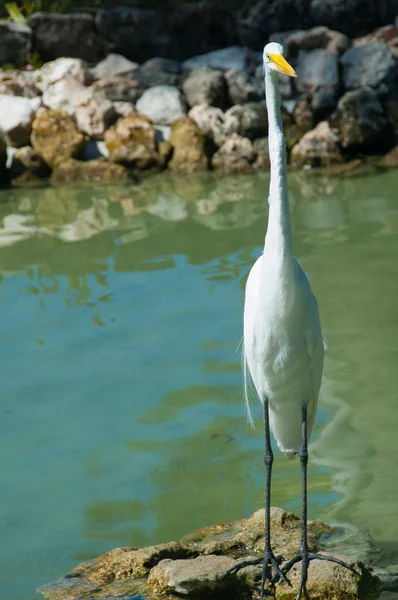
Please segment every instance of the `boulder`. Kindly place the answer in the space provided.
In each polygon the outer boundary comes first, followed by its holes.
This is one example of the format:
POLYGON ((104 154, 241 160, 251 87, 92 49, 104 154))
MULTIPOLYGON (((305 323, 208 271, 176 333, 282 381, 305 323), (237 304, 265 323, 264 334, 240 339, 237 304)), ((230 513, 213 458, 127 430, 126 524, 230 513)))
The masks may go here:
POLYGON ((220 172, 229 174, 236 173, 251 173, 254 169, 253 164, 255 160, 256 156, 251 140, 241 136, 236 133, 233 133, 212 157, 212 167, 220 172))
POLYGON ((384 114, 383 108, 377 95, 373 89, 369 88, 361 88, 361 89, 348 92, 339 100, 336 111, 330 120, 331 127, 339 134, 342 145, 347 148, 357 148, 374 150, 389 138, 386 135, 387 120, 384 114))
POLYGON ((25 146, 16 150, 13 154, 10 169, 10 178, 13 180, 19 180, 19 183, 22 179, 25 181, 33 176, 33 178, 41 178, 48 177, 50 173, 49 169, 42 157, 35 149, 30 146, 25 146))
POLYGON ((104 133, 116 120, 117 114, 112 102, 105 97, 105 95, 98 91, 93 92, 90 88, 85 88, 80 91, 75 100, 75 114, 78 127, 82 132, 87 134, 90 138, 98 140, 103 139, 104 133))
POLYGON ((142 9, 123 6, 106 10, 101 10, 96 13, 95 22, 99 35, 107 41, 109 51, 120 54, 133 61, 141 63, 155 56, 167 56, 168 47, 170 42, 168 32, 168 18, 159 11, 142 9))
POLYGON ((269 151, 269 143, 267 137, 259 138, 253 141, 253 148, 256 155, 256 159, 254 165, 255 169, 262 170, 269 170, 270 166, 269 151))
POLYGON ((305 134, 297 144, 292 148, 291 155, 291 161, 294 165, 299 166, 307 165, 315 167, 320 166, 326 166, 343 162, 343 158, 341 154, 339 139, 336 133, 333 132, 327 121, 322 121, 312 130, 305 134))
POLYGON ((77 99, 81 92, 85 92, 87 88, 74 78, 67 76, 66 77, 57 81, 53 84, 48 86, 42 96, 42 101, 44 106, 50 109, 57 110, 61 110, 71 115, 75 115, 77 99))
POLYGON ((145 89, 156 86, 165 85, 180 87, 182 78, 181 74, 171 73, 166 71, 154 70, 148 70, 141 69, 140 71, 130 76, 137 80, 142 88, 145 89))
POLYGON ((377 41, 381 40, 385 42, 393 51, 396 55, 398 44, 398 25, 389 24, 382 27, 378 28, 374 31, 368 35, 354 40, 354 45, 361 45, 368 42, 373 41, 377 41))
POLYGON ((171 59, 158 57, 154 57, 146 61, 142 66, 141 71, 146 72, 159 72, 177 75, 181 73, 182 67, 181 63, 179 61, 171 59))
POLYGON ((118 101, 114 102, 113 103, 113 104, 115 111, 118 116, 124 117, 129 116, 135 113, 135 108, 133 104, 129 102, 118 101))
POLYGON ((301 51, 299 57, 296 86, 298 91, 307 94, 311 99, 311 104, 313 111, 320 113, 329 111, 335 107, 337 103, 340 84, 339 77, 338 54, 325 49, 316 49, 309 51, 301 51))
POLYGON ((186 110, 184 101, 179 90, 172 86, 168 86, 164 85, 151 88, 145 91, 136 104, 136 110, 147 116, 154 123, 162 125, 168 125, 172 123, 176 120, 186 115, 186 110))
POLYGON ((312 0, 310 8, 310 17, 314 25, 323 25, 338 30, 351 37, 367 33, 374 30, 378 26, 391 23, 398 11, 398 5, 397 0, 351 0, 348 2, 345 0, 312 0))
POLYGON ((241 71, 230 69, 225 74, 225 79, 227 83, 229 103, 233 105, 240 104, 245 104, 249 102, 258 101, 265 96, 259 92, 259 87, 254 77, 248 75, 243 71, 241 71))
POLYGON ((229 587, 231 593, 236 585, 236 577, 224 578, 225 572, 236 564, 236 560, 228 557, 213 555, 208 555, 191 559, 179 560, 165 559, 152 569, 147 582, 147 590, 152 593, 164 596, 172 594, 199 598, 210 597, 214 598, 227 592, 229 587))
POLYGON ((218 0, 201 0, 197 2, 180 3, 170 16, 169 33, 169 50, 164 56, 181 60, 194 56, 233 46, 238 43, 237 23, 233 13, 225 4, 218 0))
POLYGON ((351 90, 367 86, 377 89, 379 88, 387 90, 391 85, 394 79, 396 70, 396 64, 393 56, 390 50, 384 41, 374 41, 349 49, 340 60, 343 68, 343 77, 344 85, 347 90, 351 90))
POLYGON ((196 124, 203 132, 211 137, 217 146, 221 146, 225 142, 227 137, 225 133, 225 113, 220 109, 203 104, 194 106, 188 113, 189 118, 196 123, 196 124))
POLYGON ((393 127, 395 132, 398 133, 398 86, 396 83, 391 91, 391 92, 386 100, 385 105, 385 109, 388 120, 393 127))
POLYGON ((221 71, 205 66, 192 71, 185 80, 182 87, 189 106, 194 106, 200 104, 204 104, 221 108, 225 108, 227 104, 227 86, 225 78, 221 71))
POLYGON ((190 173, 208 168, 209 162, 206 145, 206 137, 192 120, 187 117, 174 121, 172 126, 169 140, 173 150, 172 160, 169 163, 169 168, 173 171, 183 173, 190 173))
POLYGON ((75 119, 62 111, 54 110, 42 110, 36 117, 33 123, 31 140, 34 148, 43 158, 46 163, 52 168, 65 161, 70 158, 79 156, 85 144, 84 136, 78 130, 75 119))
POLYGON ((259 137, 264 137, 268 131, 268 122, 265 102, 253 102, 243 105, 235 105, 226 112, 224 118, 224 133, 228 136, 236 132, 240 136, 253 140, 259 137))
POLYGON ((306 97, 302 96, 295 104, 292 114, 282 112, 282 117, 287 149, 290 150, 298 143, 305 133, 309 132, 314 126, 314 115, 311 106, 306 97))
POLYGON ((91 87, 91 89, 100 92, 109 100, 113 102, 135 103, 142 95, 144 90, 141 88, 138 80, 119 76, 106 76, 97 80, 91 87))
POLYGON ((48 87, 67 78, 73 79, 82 85, 88 85, 91 81, 91 76, 86 62, 80 59, 72 58, 60 58, 43 65, 40 70, 35 71, 35 82, 38 88, 44 93, 48 87))
POLYGON ((156 132, 150 119, 144 115, 135 112, 135 114, 118 120, 112 127, 105 132, 105 140, 109 155, 110 160, 141 169, 147 168, 158 165, 160 161, 156 146, 156 132))
POLYGON ((0 130, 3 134, 5 140, 8 145, 16 147, 20 147, 28 145, 32 128, 32 124, 36 113, 41 103, 41 99, 37 98, 31 99, 23 97, 6 95, 0 95, 0 130))
MULTIPOLYGON (((308 30, 298 30, 289 35, 284 43, 286 55, 291 59, 297 56, 301 50, 327 49, 331 52, 335 52, 340 55, 344 53, 351 45, 351 40, 345 35, 338 31, 331 30, 324 26, 319 26, 308 30)), ((273 36, 270 37, 272 42, 273 36)))
POLYGON ((0 133, 0 185, 6 183, 8 178, 6 176, 7 153, 7 147, 2 135, 0 133))
POLYGON ((106 77, 114 77, 131 74, 139 70, 139 64, 129 60, 120 54, 110 53, 100 62, 92 70, 92 74, 95 79, 100 79, 106 77))
POLYGON ((308 0, 259 0, 251 9, 248 18, 242 23, 241 30, 243 39, 246 45, 261 52, 264 46, 264 41, 268 39, 269 35, 276 32, 283 32, 303 28, 307 28, 310 24, 308 16, 308 0))
POLYGON ((104 158, 101 158, 85 162, 71 158, 69 158, 56 166, 52 172, 51 177, 51 183, 55 184, 77 182, 95 182, 124 181, 129 179, 130 175, 127 169, 123 166, 110 161, 104 158))
POLYGON ((248 71, 250 66, 252 66, 252 61, 255 60, 255 66, 263 60, 254 54, 247 48, 240 46, 235 46, 233 47, 225 48, 190 58, 184 61, 182 64, 183 69, 187 71, 197 69, 203 66, 206 66, 225 71, 232 69, 236 71, 248 71))
POLYGON ((385 168, 394 168, 394 169, 398 168, 398 146, 396 146, 393 148, 384 156, 377 162, 378 166, 385 168))
POLYGON ((33 32, 35 49, 43 60, 47 62, 62 57, 71 57, 83 59, 89 62, 96 62, 106 53, 106 44, 98 35, 96 30, 93 16, 86 13, 74 13, 66 14, 39 12, 32 15, 28 22, 33 32))
POLYGON ((0 94, 3 95, 22 96, 28 98, 34 98, 41 93, 35 82, 35 76, 32 72, 24 70, 16 70, 0 70, 0 94))
POLYGON ((23 66, 27 61, 28 55, 31 50, 32 36, 32 32, 30 27, 24 23, 4 21, 0 19, 0 65, 11 64, 17 66, 23 66))

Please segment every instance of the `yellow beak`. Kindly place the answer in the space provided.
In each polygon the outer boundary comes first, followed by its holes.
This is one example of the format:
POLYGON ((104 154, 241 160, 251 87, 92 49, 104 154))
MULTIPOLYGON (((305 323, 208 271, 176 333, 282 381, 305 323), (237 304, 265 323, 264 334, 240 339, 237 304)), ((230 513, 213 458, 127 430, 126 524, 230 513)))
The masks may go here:
POLYGON ((269 59, 272 64, 275 65, 276 69, 280 72, 290 76, 291 77, 295 77, 297 76, 294 69, 292 67, 285 59, 281 54, 269 54, 269 59))

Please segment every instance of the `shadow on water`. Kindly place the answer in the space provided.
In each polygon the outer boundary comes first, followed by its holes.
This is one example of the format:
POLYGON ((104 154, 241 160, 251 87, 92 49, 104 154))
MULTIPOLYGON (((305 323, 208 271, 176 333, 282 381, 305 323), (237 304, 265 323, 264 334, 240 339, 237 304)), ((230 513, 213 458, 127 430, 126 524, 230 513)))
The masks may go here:
MULTIPOLYGON (((7 576, 0 586, 9 599, 29 599, 36 586, 67 571, 77 562, 119 545, 143 545, 175 539, 200 526, 243 517, 263 505, 262 427, 253 432, 245 426, 238 345, 241 337, 242 300, 246 277, 263 244, 266 224, 268 175, 231 177, 217 180, 210 174, 200 178, 175 178, 164 174, 137 185, 9 191, 0 193, 0 357, 3 368, 0 431, 0 449, 7 458, 0 503, 0 523, 4 549, 0 558, 7 576)), ((340 525, 347 531, 369 530, 382 550, 381 561, 398 562, 396 506, 398 479, 393 473, 398 424, 396 363, 398 331, 398 229, 397 174, 392 172, 377 176, 340 180, 292 172, 289 178, 295 252, 309 274, 320 304, 324 331, 328 344, 320 403, 311 446, 309 516, 340 525)), ((298 512, 300 508, 299 465, 276 453, 272 503, 298 512)))

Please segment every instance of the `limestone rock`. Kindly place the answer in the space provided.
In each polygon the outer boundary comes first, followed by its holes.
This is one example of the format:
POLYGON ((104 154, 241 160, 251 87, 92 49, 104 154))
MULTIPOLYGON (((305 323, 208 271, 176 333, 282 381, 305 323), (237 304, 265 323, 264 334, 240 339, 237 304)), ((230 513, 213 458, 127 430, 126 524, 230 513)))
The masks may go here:
POLYGON ((265 102, 255 102, 242 105, 236 105, 226 111, 224 118, 224 131, 226 135, 236 133, 243 137, 253 140, 259 137, 264 137, 268 131, 268 122, 265 102))
POLYGON ((119 76, 106 76, 97 80, 91 87, 91 89, 101 91, 107 99, 113 102, 121 102, 136 103, 141 96, 144 90, 141 88, 138 80, 119 76))
POLYGON ((124 117, 129 116, 135 113, 135 108, 133 104, 129 102, 119 101, 115 101, 117 102, 113 102, 113 105, 117 115, 124 117))
POLYGON ((105 140, 110 159, 116 162, 132 166, 143 169, 159 164, 159 157, 156 147, 156 134, 152 123, 148 117, 138 113, 118 120, 112 127, 105 132, 105 140))
POLYGON ((30 27, 23 23, 4 21, 0 21, 0 65, 8 64, 12 64, 16 66, 22 66, 27 62, 27 58, 31 48, 32 36, 32 32, 30 27))
POLYGON ((305 165, 316 166, 328 166, 332 164, 343 162, 343 158, 341 154, 340 147, 339 138, 331 129, 327 121, 323 121, 317 125, 314 129, 305 134, 297 144, 292 148, 291 157, 291 162, 296 165, 301 166, 305 165))
POLYGON ((173 148, 173 155, 168 167, 173 171, 187 173, 191 173, 200 170, 207 169, 209 161, 206 151, 206 137, 192 120, 186 117, 174 122, 171 128, 170 143, 173 148))
POLYGON ((20 147, 27 145, 31 134, 33 120, 41 102, 40 98, 29 99, 24 97, 4 95, 0 95, 0 129, 3 133, 4 138, 7 144, 11 146, 20 147))
POLYGON ((0 94, 3 95, 22 96, 28 98, 34 98, 41 94, 35 83, 35 75, 31 71, 12 69, 14 70, 0 70, 0 94))
POLYGON ((318 49, 310 51, 301 51, 299 57, 299 62, 297 70, 298 75, 296 84, 298 91, 306 93, 311 99, 311 103, 313 111, 326 111, 335 107, 337 103, 339 88, 339 81, 338 58, 337 54, 324 49, 318 49))
POLYGON ((256 155, 256 159, 254 165, 256 169, 263 170, 269 170, 270 166, 269 149, 268 137, 258 138, 258 139, 254 140, 253 144, 253 148, 256 155))
POLYGON ((119 54, 113 53, 109 53, 102 61, 98 63, 92 71, 92 73, 95 79, 100 79, 104 77, 115 77, 124 75, 125 76, 139 70, 139 66, 138 63, 131 61, 119 54))
POLYGON ((52 168, 65 161, 69 158, 76 157, 80 154, 85 144, 84 136, 78 130, 75 119, 71 116, 61 111, 53 110, 42 110, 36 117, 33 123, 31 140, 34 148, 43 158, 46 163, 52 168))
POLYGON ((176 60, 165 58, 159 57, 155 57, 146 61, 142 66, 141 72, 159 72, 178 75, 181 72, 182 66, 180 62, 176 60))
POLYGON ((357 47, 353 47, 346 52, 341 59, 341 63, 343 67, 343 77, 344 85, 347 90, 351 90, 368 86, 373 88, 390 87, 395 76, 396 66, 394 58, 390 50, 384 41, 373 41, 357 47))
POLYGON ((398 85, 395 85, 386 100, 385 105, 386 116, 396 132, 398 132, 398 85))
POLYGON ((94 182, 123 181, 129 179, 129 171, 123 166, 110 161, 104 158, 97 159, 85 162, 71 158, 69 158, 56 166, 52 172, 51 177, 51 182, 55 184, 75 182, 94 182))
POLYGON ((145 115, 157 124, 164 125, 169 125, 178 119, 186 115, 186 111, 183 99, 178 89, 173 86, 157 86, 146 90, 136 104, 137 111, 145 115))
POLYGON ((236 133, 233 133, 212 157, 212 164, 213 168, 223 173, 247 173, 253 171, 253 165, 256 155, 251 141, 247 138, 241 136, 236 133))
POLYGON ((194 106, 200 104, 204 104, 221 108, 225 108, 227 104, 227 86, 226 81, 221 71, 205 66, 192 71, 185 80, 182 87, 189 106, 194 106))
POLYGON ((6 144, 1 134, 0 135, 0 184, 1 184, 5 183, 7 179, 6 176, 7 151, 6 144))
POLYGON ((44 61, 50 61, 62 57, 73 57, 83 59, 89 62, 96 62, 105 54, 106 46, 103 40, 99 37, 95 27, 93 15, 85 13, 71 13, 67 14, 36 12, 29 19, 29 26, 32 28, 35 42, 35 47, 44 61))
POLYGON ((181 84, 182 76, 179 74, 166 72, 158 70, 152 69, 146 69, 148 70, 141 69, 141 70, 130 77, 137 81, 140 87, 144 90, 151 87, 160 86, 171 86, 180 88, 181 84))
POLYGON ((50 172, 48 167, 39 153, 30 146, 26 146, 16 150, 13 155, 10 167, 10 176, 12 180, 23 177, 25 179, 29 178, 32 175, 39 178, 47 177, 50 172))
POLYGON ((335 131, 336 130, 344 147, 360 147, 365 148, 370 145, 373 149, 381 140, 387 126, 387 120, 384 114, 382 106, 375 92, 370 88, 361 88, 361 89, 348 92, 340 99, 336 111, 329 122, 335 131))
POLYGON ((227 83, 229 100, 232 105, 243 104, 254 101, 258 101, 264 97, 264 95, 260 94, 254 78, 248 75, 243 71, 233 70, 235 69, 229 69, 225 74, 225 79, 227 83))
POLYGON ((106 130, 113 124, 116 119, 116 112, 112 103, 102 93, 97 91, 93 92, 90 88, 84 88, 77 96, 75 102, 75 112, 77 124, 81 131, 94 139, 102 139, 106 130))
POLYGON ((227 136, 225 132, 225 114, 221 109, 201 104, 193 107, 188 114, 189 118, 196 123, 196 124, 205 134, 210 135, 216 145, 221 146, 226 140, 227 136))
POLYGON ((147 582, 147 588, 150 592, 164 596, 171 594, 176 594, 190 597, 199 598, 210 597, 215 598, 232 590, 231 578, 223 578, 225 571, 236 564, 235 560, 228 557, 212 555, 208 555, 186 560, 177 560, 165 559, 152 569, 147 582))
POLYGON ((58 59, 48 62, 35 72, 37 87, 44 93, 48 87, 66 78, 70 78, 83 85, 87 85, 91 82, 91 78, 86 61, 75 58, 58 58, 58 59))
POLYGON ((61 110, 71 115, 75 115, 77 99, 80 92, 85 92, 86 87, 77 80, 71 77, 67 76, 66 77, 55 82, 47 87, 43 94, 42 99, 44 106, 50 109, 57 110, 61 110))
POLYGON ((345 35, 338 31, 331 30, 324 26, 319 26, 306 30, 299 30, 294 32, 288 36, 285 42, 285 47, 286 55, 291 58, 297 57, 301 50, 309 51, 316 49, 325 49, 331 52, 335 52, 340 55, 344 53, 351 45, 351 40, 345 35))
POLYGON ((242 72, 246 71, 251 59, 250 51, 248 49, 241 46, 235 46, 233 47, 225 48, 190 58, 186 60, 182 63, 183 69, 189 71, 205 66, 224 71, 231 70, 242 72))

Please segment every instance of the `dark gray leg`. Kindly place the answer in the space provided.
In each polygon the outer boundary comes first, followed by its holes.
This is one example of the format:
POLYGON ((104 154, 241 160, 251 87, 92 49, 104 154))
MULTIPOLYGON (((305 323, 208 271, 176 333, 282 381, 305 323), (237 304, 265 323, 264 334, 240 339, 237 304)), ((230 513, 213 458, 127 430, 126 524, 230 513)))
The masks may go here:
POLYGON ((264 402, 264 418, 265 440, 265 451, 264 455, 265 471, 265 532, 264 557, 256 559, 242 562, 228 570, 225 574, 235 573, 239 570, 247 566, 262 564, 262 578, 260 599, 264 600, 264 588, 267 580, 275 583, 281 579, 286 583, 292 585, 279 565, 283 558, 276 558, 273 553, 271 547, 270 517, 271 481, 273 458, 270 436, 268 399, 266 398, 264 402), (274 574, 272 577, 272 568, 274 574))
POLYGON ((306 589, 306 585, 308 577, 308 569, 310 561, 316 559, 324 560, 338 564, 357 574, 353 567, 335 558, 309 552, 308 548, 307 529, 307 475, 308 453, 307 415, 307 404, 302 406, 302 442, 300 450, 300 459, 302 482, 302 537, 299 552, 297 555, 284 564, 282 571, 285 575, 292 567, 292 566, 302 560, 302 573, 298 593, 295 600, 299 600, 303 594, 306 599, 308 599, 308 594, 306 589))

